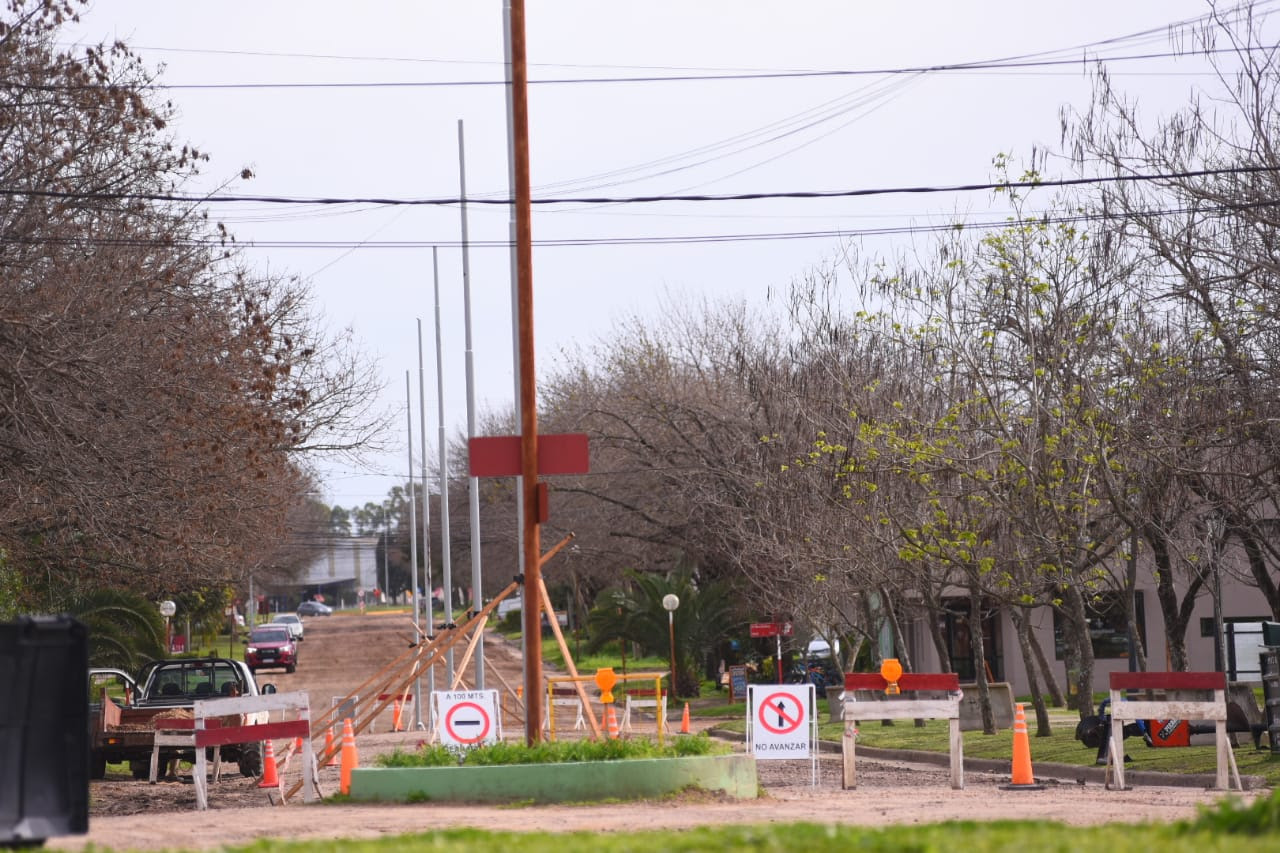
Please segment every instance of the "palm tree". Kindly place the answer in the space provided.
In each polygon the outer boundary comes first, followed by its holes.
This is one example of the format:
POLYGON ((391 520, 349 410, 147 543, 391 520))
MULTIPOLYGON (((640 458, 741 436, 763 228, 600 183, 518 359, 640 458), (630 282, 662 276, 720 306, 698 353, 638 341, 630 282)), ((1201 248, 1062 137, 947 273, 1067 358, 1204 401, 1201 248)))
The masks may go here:
POLYGON ((628 570, 623 574, 629 583, 625 587, 608 589, 601 593, 588 616, 590 635, 588 650, 596 651, 609 641, 619 639, 636 643, 647 653, 663 657, 668 655, 669 638, 668 613, 663 606, 663 598, 670 593, 679 596, 680 604, 674 614, 676 668, 674 693, 685 698, 700 694, 700 665, 726 634, 733 630, 741 620, 735 612, 728 585, 718 582, 699 584, 690 568, 686 567, 665 575, 628 570))
POLYGON ((88 629, 90 667, 115 667, 135 674, 145 662, 165 656, 163 621, 155 604, 139 594, 121 590, 98 589, 73 592, 55 607, 80 620, 88 629))

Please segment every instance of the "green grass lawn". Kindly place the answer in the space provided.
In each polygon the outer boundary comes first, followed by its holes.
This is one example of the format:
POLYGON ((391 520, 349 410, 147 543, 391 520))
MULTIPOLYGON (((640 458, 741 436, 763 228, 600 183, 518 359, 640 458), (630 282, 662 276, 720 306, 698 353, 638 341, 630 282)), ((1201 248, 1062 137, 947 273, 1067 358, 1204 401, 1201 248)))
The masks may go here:
POLYGON ((825 825, 814 823, 768 824, 703 827, 673 831, 623 832, 524 833, 455 829, 369 840, 297 842, 264 839, 237 849, 256 853, 328 851, 340 849, 346 853, 395 853, 418 850, 541 853, 614 853, 618 851, 765 851, 781 853, 846 853, 850 851, 931 851, 964 850, 970 853, 1001 851, 1160 850, 1164 853, 1196 853, 1274 849, 1271 844, 1280 838, 1280 801, 1273 797, 1244 809, 1230 803, 1203 813, 1197 820, 1158 824, 1069 827, 1053 822, 954 822, 880 828, 825 825))

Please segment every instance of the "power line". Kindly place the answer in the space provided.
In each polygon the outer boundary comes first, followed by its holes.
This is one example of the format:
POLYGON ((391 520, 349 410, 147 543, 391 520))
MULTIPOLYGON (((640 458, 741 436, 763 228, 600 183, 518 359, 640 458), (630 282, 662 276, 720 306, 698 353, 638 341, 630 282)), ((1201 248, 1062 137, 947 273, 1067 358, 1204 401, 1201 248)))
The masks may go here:
MULTIPOLYGON (((860 69, 807 70, 658 75, 546 78, 528 80, 528 86, 740 81, 757 80, 839 78, 869 76, 883 76, 999 70, 1014 70, 1091 64, 1097 62, 1124 62, 1185 57, 1186 52, 1162 51, 1137 54, 1051 59, 981 61, 913 66, 860 69)), ((368 81, 210 83, 142 83, 132 87, 141 90, 169 91, 176 90, 222 90, 389 89, 498 87, 508 85, 504 79, 488 80, 368 81)), ((8 83, 9 87, 45 91, 85 90, 118 88, 111 84, 22 84, 8 83)), ((1237 47, 1204 49, 1193 51, 1195 55, 1235 54, 1269 49, 1242 45, 1237 47)))
MULTIPOLYGON (((814 239, 849 239, 939 233, 954 233, 1034 226, 1069 225, 1123 219, 1133 216, 1170 216, 1191 213, 1223 213, 1277 206, 1280 202, 1262 201, 1249 203, 1155 209, 1132 214, 1123 211, 1082 213, 1058 216, 1043 214, 1015 219, 1011 218, 872 228, 769 232, 742 232, 721 234, 575 238, 543 238, 534 240, 534 246, 541 248, 709 244, 814 239)), ((349 249, 421 250, 429 248, 457 248, 462 244, 458 239, 433 240, 380 241, 306 240, 247 241, 228 244, 219 239, 157 240, 104 238, 0 238, 0 245, 57 245, 121 247, 146 247, 162 245, 184 248, 299 249, 349 249)), ((473 239, 467 243, 472 248, 510 248, 508 239, 473 239)))
MULTIPOLYGON (((976 183, 935 186, 909 186, 836 190, 793 191, 682 195, 673 194, 621 197, 588 197, 534 198, 530 203, 541 206, 589 204, 647 204, 663 202, 685 202, 690 203, 792 199, 833 199, 905 194, 932 194, 1164 181, 1227 175, 1241 175, 1277 172, 1280 168, 1271 166, 1241 166, 1236 167, 1156 173, 1135 173, 1123 175, 976 183)), ((81 192, 0 187, 0 196, 26 196, 58 199, 172 202, 191 204, 206 203, 244 203, 309 205, 452 206, 462 202, 462 198, 320 197, 233 195, 194 195, 177 193, 81 192)), ((510 205, 510 198, 468 198, 466 203, 476 205, 510 205)))

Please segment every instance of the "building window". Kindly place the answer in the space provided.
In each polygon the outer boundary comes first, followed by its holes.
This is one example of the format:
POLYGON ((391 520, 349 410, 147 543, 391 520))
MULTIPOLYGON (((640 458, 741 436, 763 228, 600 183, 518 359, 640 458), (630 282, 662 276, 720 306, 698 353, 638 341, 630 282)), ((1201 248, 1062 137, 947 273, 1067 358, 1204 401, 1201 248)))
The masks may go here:
MULTIPOLYGON (((1269 621, 1271 617, 1265 616, 1251 616, 1247 617, 1223 617, 1223 625, 1227 624, 1261 622, 1269 621)), ((1200 629, 1200 636, 1203 638, 1212 638, 1214 635, 1213 627, 1214 623, 1213 617, 1203 617, 1199 619, 1200 629)))
MULTIPOLYGON (((1089 619, 1089 630, 1095 659, 1124 658, 1129 656, 1128 632, 1125 616, 1123 592, 1101 592, 1086 601, 1086 609, 1089 619)), ((1059 661, 1065 658, 1065 620, 1059 611, 1054 609, 1055 656, 1059 661)), ((1135 619, 1145 648, 1146 641, 1143 591, 1137 590, 1134 594, 1135 619)))

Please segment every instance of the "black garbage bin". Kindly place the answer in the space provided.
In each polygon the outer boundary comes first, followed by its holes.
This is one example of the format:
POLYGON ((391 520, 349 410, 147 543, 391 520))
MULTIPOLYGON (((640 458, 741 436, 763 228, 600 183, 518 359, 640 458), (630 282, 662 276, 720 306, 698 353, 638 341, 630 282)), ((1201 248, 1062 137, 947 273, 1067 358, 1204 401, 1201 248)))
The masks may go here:
POLYGON ((35 845, 50 837, 88 832, 89 763, 87 630, 83 624, 69 617, 24 617, 13 623, 0 623, 0 846, 35 845))

